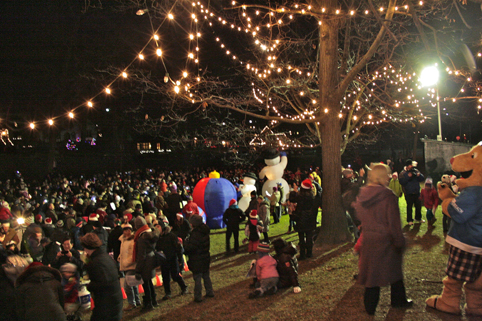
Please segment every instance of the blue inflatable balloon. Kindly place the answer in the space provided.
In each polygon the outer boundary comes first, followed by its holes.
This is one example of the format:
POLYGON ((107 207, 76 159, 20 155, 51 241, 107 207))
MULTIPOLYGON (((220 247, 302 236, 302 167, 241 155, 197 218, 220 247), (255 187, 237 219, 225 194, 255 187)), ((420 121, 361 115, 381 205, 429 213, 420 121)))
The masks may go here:
POLYGON ((233 184, 225 178, 205 178, 198 182, 198 183, 194 189, 193 194, 193 201, 197 203, 199 207, 203 209, 206 214, 207 225, 213 229, 225 228, 225 223, 221 220, 225 211, 229 206, 230 199, 237 199, 237 193, 233 184))

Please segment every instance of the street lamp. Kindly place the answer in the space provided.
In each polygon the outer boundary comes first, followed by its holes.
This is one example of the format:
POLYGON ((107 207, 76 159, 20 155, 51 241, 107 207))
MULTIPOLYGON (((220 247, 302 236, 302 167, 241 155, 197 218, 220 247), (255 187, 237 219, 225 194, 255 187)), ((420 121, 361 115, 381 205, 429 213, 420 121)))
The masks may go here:
POLYGON ((438 124, 439 133, 437 136, 437 141, 442 141, 442 134, 441 121, 440 110, 439 95, 438 88, 439 72, 436 66, 431 66, 424 68, 421 73, 419 81, 420 81, 423 87, 427 87, 434 86, 435 84, 437 97, 436 98, 437 102, 438 124))

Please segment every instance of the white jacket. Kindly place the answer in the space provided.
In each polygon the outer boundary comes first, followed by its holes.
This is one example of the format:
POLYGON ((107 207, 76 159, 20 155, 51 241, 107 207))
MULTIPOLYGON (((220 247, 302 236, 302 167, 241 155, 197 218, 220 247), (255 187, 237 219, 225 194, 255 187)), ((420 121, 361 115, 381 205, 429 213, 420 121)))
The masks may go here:
POLYGON ((135 270, 136 266, 136 262, 132 260, 133 256, 134 244, 134 234, 132 234, 129 238, 125 238, 124 234, 118 238, 121 242, 120 253, 118 257, 118 260, 120 264, 120 271, 124 271, 135 270))

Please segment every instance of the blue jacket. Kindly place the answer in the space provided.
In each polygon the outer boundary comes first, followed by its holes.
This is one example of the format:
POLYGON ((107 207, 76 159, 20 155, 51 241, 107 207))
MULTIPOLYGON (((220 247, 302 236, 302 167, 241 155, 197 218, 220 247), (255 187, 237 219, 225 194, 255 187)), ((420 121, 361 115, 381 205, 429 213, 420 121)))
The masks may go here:
POLYGON ((473 186, 465 188, 449 205, 448 211, 452 219, 451 225, 449 229, 447 240, 448 243, 467 252, 475 254, 482 255, 482 186, 473 186))
POLYGON ((409 172, 405 171, 405 170, 400 173, 399 177, 399 181, 403 188, 404 188, 404 192, 406 195, 411 194, 420 194, 420 182, 423 182, 425 179, 422 173, 421 174, 418 170, 414 169, 415 173, 413 173, 412 177, 409 177, 409 172), (419 177, 418 175, 417 177, 416 173, 420 173, 419 177))

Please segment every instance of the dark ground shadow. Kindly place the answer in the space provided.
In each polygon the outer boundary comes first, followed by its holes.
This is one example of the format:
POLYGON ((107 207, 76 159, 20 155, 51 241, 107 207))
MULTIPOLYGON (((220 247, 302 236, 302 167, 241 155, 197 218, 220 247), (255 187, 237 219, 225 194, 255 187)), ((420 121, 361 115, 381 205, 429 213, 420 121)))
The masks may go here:
POLYGON ((416 244, 421 246, 423 251, 428 251, 435 246, 439 244, 442 240, 439 236, 435 235, 433 235, 434 229, 433 227, 432 229, 428 229, 424 235, 420 237, 421 236, 416 236, 413 240, 413 244, 416 244))
POLYGON ((327 318, 327 320, 334 321, 341 320, 339 321, 344 321, 348 320, 347 316, 353 315, 357 316, 357 320, 373 320, 373 316, 366 314, 364 309, 363 302, 362 297, 363 299, 364 290, 363 286, 355 284, 349 288, 341 299, 335 307, 331 312, 327 318), (358 317, 362 315, 366 315, 366 318, 359 319, 358 317))

